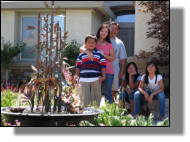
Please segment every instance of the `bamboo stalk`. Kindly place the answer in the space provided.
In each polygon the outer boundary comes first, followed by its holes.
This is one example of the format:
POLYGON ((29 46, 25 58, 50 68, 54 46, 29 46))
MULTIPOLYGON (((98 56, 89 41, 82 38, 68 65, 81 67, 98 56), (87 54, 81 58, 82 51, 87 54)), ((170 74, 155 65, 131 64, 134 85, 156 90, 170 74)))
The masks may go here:
POLYGON ((37 38, 38 36, 37 41, 37 54, 36 61, 37 69, 39 69, 40 61, 40 13, 38 13, 38 27, 37 38))
MULTIPOLYGON (((60 82, 59 89, 60 87, 59 92, 59 97, 61 100, 62 90, 62 64, 63 60, 62 53, 63 55, 62 51, 63 53, 62 40, 61 35, 62 37, 61 32, 61 27, 59 28, 60 34, 59 38, 60 40, 60 48, 59 52, 60 52, 59 56, 60 66, 59 64, 60 68, 60 82)), ((58 107, 58 112, 61 112, 61 104, 59 104, 58 107)))
POLYGON ((48 19, 49 17, 47 13, 47 15, 46 28, 46 78, 47 76, 47 61, 48 63, 47 58, 48 53, 49 55, 48 48, 48 19))
MULTIPOLYGON (((51 25, 50 38, 50 53, 49 57, 50 69, 52 66, 52 56, 53 42, 53 30, 54 16, 54 1, 52 1, 51 14, 51 25)), ((52 69, 50 75, 52 78, 52 69)))
POLYGON ((58 60, 58 47, 59 33, 59 23, 60 22, 56 23, 56 30, 57 28, 56 33, 56 53, 54 61, 56 63, 58 60))

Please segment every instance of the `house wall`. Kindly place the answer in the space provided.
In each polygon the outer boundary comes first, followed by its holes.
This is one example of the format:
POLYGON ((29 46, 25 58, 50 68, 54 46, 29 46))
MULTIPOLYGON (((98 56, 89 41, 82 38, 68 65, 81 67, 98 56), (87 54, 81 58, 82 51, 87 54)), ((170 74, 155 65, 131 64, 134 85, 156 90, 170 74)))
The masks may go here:
POLYGON ((135 5, 135 50, 135 54, 138 54, 140 50, 150 51, 151 49, 150 47, 158 44, 158 40, 157 39, 149 38, 146 37, 147 34, 146 33, 148 30, 148 26, 147 21, 151 18, 151 14, 147 13, 143 13, 139 11, 140 8, 138 0, 135 5))
MULTIPOLYGON (((92 33, 96 34, 97 29, 98 29, 102 22, 101 13, 97 12, 94 10, 90 8, 86 9, 61 9, 61 14, 65 14, 66 16, 65 30, 69 32, 68 35, 67 41, 70 42, 71 40, 75 40, 79 43, 84 43, 85 36, 90 33, 92 33)), ((14 44, 15 44, 20 40, 21 32, 21 17, 24 16, 37 16, 37 11, 40 11, 37 9, 17 9, 13 11, 11 10, 6 11, 2 10, 1 11, 1 34, 5 39, 5 41, 9 41, 14 44)), ((19 81, 19 78, 23 78, 22 76, 26 73, 31 71, 31 67, 30 66, 31 64, 35 64, 35 62, 28 61, 24 61, 24 60, 20 61, 20 57, 18 56, 17 55, 16 62, 10 67, 11 71, 9 75, 10 77, 17 78, 19 81)), ((1 69, 1 74, 3 80, 4 73, 4 70, 1 69)), ((43 16, 46 12, 41 9, 40 12, 43 16)))
POLYGON ((79 10, 73 9, 67 9, 66 12, 66 31, 68 31, 68 36, 66 40, 67 41, 75 40, 79 43, 84 43, 84 40, 85 36, 91 32, 91 26, 92 28, 91 22, 92 24, 91 15, 91 9, 84 9, 79 10))
POLYGON ((101 17, 103 17, 100 13, 95 10, 92 10, 92 11, 91 15, 92 13, 91 18, 92 22, 91 33, 95 35, 96 35, 98 29, 101 25, 103 22, 103 18, 101 17))
POLYGON ((84 42, 85 36, 88 34, 95 34, 95 36, 98 29, 103 22, 103 16, 97 11, 93 9, 66 9, 66 31, 68 31, 68 36, 66 40, 68 41, 68 42, 72 40, 76 40, 78 43, 83 44, 84 42))
POLYGON ((16 14, 15 11, 1 11, 1 36, 4 37, 5 41, 9 41, 13 44, 15 44, 16 40, 15 42, 16 33, 15 30, 16 32, 16 26, 15 22, 16 18, 16 14))
MULTIPOLYGON (((68 31, 68 36, 66 40, 68 41, 75 40, 80 43, 84 43, 84 39, 86 35, 91 33, 95 35, 99 27, 103 22, 103 19, 101 13, 93 9, 66 9, 65 11, 66 19, 65 30, 68 31)), ((33 13, 30 11, 26 11, 24 12, 23 10, 19 11, 20 10, 14 11, 10 11, 12 10, 6 11, 1 10, 1 34, 5 39, 5 41, 9 41, 14 44, 18 42, 20 39, 20 32, 21 16, 24 15, 36 15, 37 17, 37 12, 33 13)))

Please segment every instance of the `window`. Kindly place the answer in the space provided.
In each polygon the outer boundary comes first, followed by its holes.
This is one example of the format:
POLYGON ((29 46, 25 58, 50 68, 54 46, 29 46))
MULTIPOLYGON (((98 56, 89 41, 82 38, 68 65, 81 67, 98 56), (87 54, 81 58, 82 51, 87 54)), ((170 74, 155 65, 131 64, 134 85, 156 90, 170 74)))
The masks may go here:
POLYGON ((22 17, 22 38, 23 42, 27 43, 26 44, 26 47, 25 47, 23 52, 21 54, 21 60, 34 60, 36 56, 36 52, 31 52, 36 48, 34 47, 37 43, 37 17, 22 17), (32 29, 28 29, 28 25, 29 26, 35 27, 32 29))
POLYGON ((117 19, 118 22, 130 22, 134 23, 135 21, 135 15, 133 14, 130 14, 126 15, 118 16, 117 19))
MULTIPOLYGON (((35 61, 36 57, 36 52, 35 47, 37 43, 38 20, 37 16, 22 16, 21 21, 21 40, 26 43, 26 47, 24 47, 24 51, 20 54, 20 60, 25 61, 35 61), (31 26, 29 29, 28 26, 31 26)), ((63 33, 64 29, 64 16, 62 15, 58 15, 54 17, 54 23, 58 22, 59 20, 59 25, 61 28, 63 33)), ((44 23, 43 18, 42 17, 42 21, 41 23, 43 27, 44 23)), ((51 16, 49 16, 49 25, 50 23, 51 16)), ((50 29, 50 26, 49 27, 50 29)))

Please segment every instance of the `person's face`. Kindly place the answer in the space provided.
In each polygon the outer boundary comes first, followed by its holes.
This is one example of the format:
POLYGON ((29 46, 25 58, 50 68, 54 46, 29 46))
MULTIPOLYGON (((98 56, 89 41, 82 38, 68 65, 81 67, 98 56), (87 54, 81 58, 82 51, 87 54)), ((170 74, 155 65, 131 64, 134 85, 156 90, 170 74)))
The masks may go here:
POLYGON ((147 68, 147 70, 149 74, 157 72, 156 71, 156 67, 152 64, 150 64, 147 68))
POLYGON ((96 48, 96 43, 95 39, 89 38, 86 42, 85 44, 87 49, 92 50, 94 50, 95 46, 96 48))
POLYGON ((110 31, 111 37, 116 37, 119 31, 118 26, 116 25, 111 25, 110 27, 110 31))
POLYGON ((100 32, 100 37, 101 39, 105 39, 107 37, 108 33, 108 28, 105 27, 101 29, 100 32))
POLYGON ((128 68, 128 70, 127 70, 129 74, 136 72, 136 70, 133 64, 131 64, 128 68))

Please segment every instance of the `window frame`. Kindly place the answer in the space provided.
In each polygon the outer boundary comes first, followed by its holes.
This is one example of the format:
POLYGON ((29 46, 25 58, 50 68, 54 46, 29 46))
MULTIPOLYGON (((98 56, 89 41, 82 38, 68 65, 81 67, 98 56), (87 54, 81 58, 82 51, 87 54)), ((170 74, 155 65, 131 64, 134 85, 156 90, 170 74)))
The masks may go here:
MULTIPOLYGON (((30 13, 26 14, 21 14, 20 17, 20 35, 19 33, 20 37, 19 38, 21 42, 23 40, 23 36, 22 31, 23 33, 22 25, 23 27, 23 22, 22 22, 24 17, 29 17, 38 18, 37 13, 31 13, 33 14, 30 13)), ((19 61, 22 62, 35 62, 36 60, 36 58, 22 58, 22 53, 20 53, 19 56, 19 61)), ((64 22, 63 20, 64 25, 63 30, 65 33, 66 29, 66 16, 65 18, 66 14, 66 13, 61 11, 57 14, 59 15, 63 15, 64 17, 64 22)), ((41 18, 41 19, 47 14, 43 12, 43 14, 42 12, 40 16, 41 18)), ((51 16, 50 14, 49 16, 51 16)))
MULTIPOLYGON (((23 41, 23 26, 22 28, 23 24, 23 18, 27 17, 34 18, 39 18, 37 16, 33 14, 34 15, 26 14, 25 15, 21 15, 20 24, 21 22, 20 27, 20 40, 23 41)), ((19 57, 19 60, 22 61, 34 61, 32 62, 36 61, 36 58, 22 58, 22 52, 19 57)))

